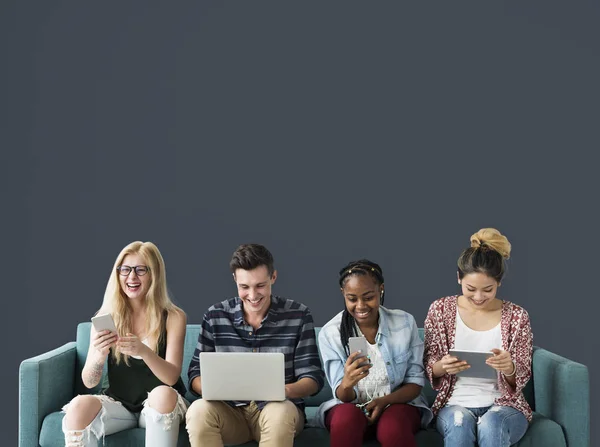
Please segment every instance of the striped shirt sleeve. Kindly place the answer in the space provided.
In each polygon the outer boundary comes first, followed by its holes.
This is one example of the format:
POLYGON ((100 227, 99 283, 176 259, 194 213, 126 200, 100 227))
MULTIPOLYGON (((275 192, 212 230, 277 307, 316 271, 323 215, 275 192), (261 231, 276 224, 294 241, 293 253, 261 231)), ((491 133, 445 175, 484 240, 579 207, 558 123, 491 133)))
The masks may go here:
POLYGON ((304 314, 302 323, 299 332, 299 339, 294 354, 294 374, 297 380, 306 377, 313 379, 318 385, 318 389, 315 395, 321 390, 324 384, 324 376, 316 342, 316 338, 314 328, 314 321, 309 309, 304 314))
POLYGON ((208 311, 204 316, 201 326, 197 344, 188 369, 188 388, 192 394, 198 397, 200 396, 192 389, 192 382, 195 378, 200 376, 200 360, 199 358, 200 352, 214 352, 215 350, 213 332, 208 311))

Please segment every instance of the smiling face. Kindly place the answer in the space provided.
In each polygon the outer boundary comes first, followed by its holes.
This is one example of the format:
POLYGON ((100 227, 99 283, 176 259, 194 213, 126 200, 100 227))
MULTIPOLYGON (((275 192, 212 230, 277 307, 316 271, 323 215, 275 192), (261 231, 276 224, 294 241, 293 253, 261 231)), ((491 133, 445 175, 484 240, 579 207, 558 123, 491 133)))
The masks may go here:
POLYGON ((270 276, 266 265, 262 265, 252 270, 246 270, 239 268, 234 272, 234 279, 237 285, 238 294, 243 304, 244 316, 252 320, 264 318, 271 304, 271 289, 276 279, 277 273, 275 270, 270 276))
POLYGON ((472 273, 465 275, 462 279, 458 279, 462 289, 462 293, 469 305, 476 309, 487 309, 493 306, 499 284, 495 279, 483 273, 472 273))
POLYGON ((376 325, 378 321, 378 314, 380 303, 380 298, 383 291, 383 285, 378 283, 373 277, 367 274, 363 275, 353 274, 345 281, 341 290, 345 300, 346 309, 355 320, 359 326, 369 326, 376 325))
MULTIPOLYGON (((147 272, 144 276, 139 276, 133 267, 127 276, 122 275, 118 273, 119 282, 121 289, 128 298, 133 299, 144 299, 150 287, 152 278, 151 276, 151 272, 147 272)), ((120 265, 132 267, 141 266, 148 266, 140 254, 134 253, 126 255, 120 265)))

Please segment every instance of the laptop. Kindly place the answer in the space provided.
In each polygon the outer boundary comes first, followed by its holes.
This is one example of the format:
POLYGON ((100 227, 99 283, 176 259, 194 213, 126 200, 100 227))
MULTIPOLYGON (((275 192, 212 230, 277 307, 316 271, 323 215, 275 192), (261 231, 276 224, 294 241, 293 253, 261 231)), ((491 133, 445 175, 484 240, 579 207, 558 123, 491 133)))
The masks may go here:
POLYGON ((200 363, 202 390, 202 398, 208 400, 251 401, 285 401, 285 362, 283 353, 222 352, 200 352, 200 363))

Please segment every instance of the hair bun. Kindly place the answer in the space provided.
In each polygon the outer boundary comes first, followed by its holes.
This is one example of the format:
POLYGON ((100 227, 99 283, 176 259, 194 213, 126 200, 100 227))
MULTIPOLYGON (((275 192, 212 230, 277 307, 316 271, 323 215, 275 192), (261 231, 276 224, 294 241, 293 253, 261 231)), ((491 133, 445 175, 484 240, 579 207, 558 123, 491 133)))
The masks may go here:
POLYGON ((480 248, 485 247, 496 251, 501 254, 504 259, 509 259, 511 250, 511 245, 507 238, 494 228, 483 228, 471 236, 470 240, 472 248, 480 248))

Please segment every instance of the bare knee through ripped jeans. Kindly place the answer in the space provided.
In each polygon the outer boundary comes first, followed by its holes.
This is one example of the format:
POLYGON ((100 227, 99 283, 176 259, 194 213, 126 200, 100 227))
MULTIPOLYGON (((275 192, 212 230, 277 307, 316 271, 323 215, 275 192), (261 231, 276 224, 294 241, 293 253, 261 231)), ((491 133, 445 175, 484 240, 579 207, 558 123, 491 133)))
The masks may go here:
MULTIPOLYGON (((183 419, 189 404, 179 393, 175 410, 167 414, 161 414, 149 406, 146 399, 143 410, 139 413, 130 412, 119 402, 107 396, 101 395, 96 395, 102 405, 101 409, 92 422, 82 430, 72 430, 67 428, 65 418, 63 418, 62 429, 65 436, 65 447, 96 447, 98 440, 102 439, 104 445, 104 437, 128 429, 137 427, 146 428, 146 447, 176 447, 179 431, 179 425, 183 419)), ((63 407, 63 412, 68 411, 69 403, 63 407)))

